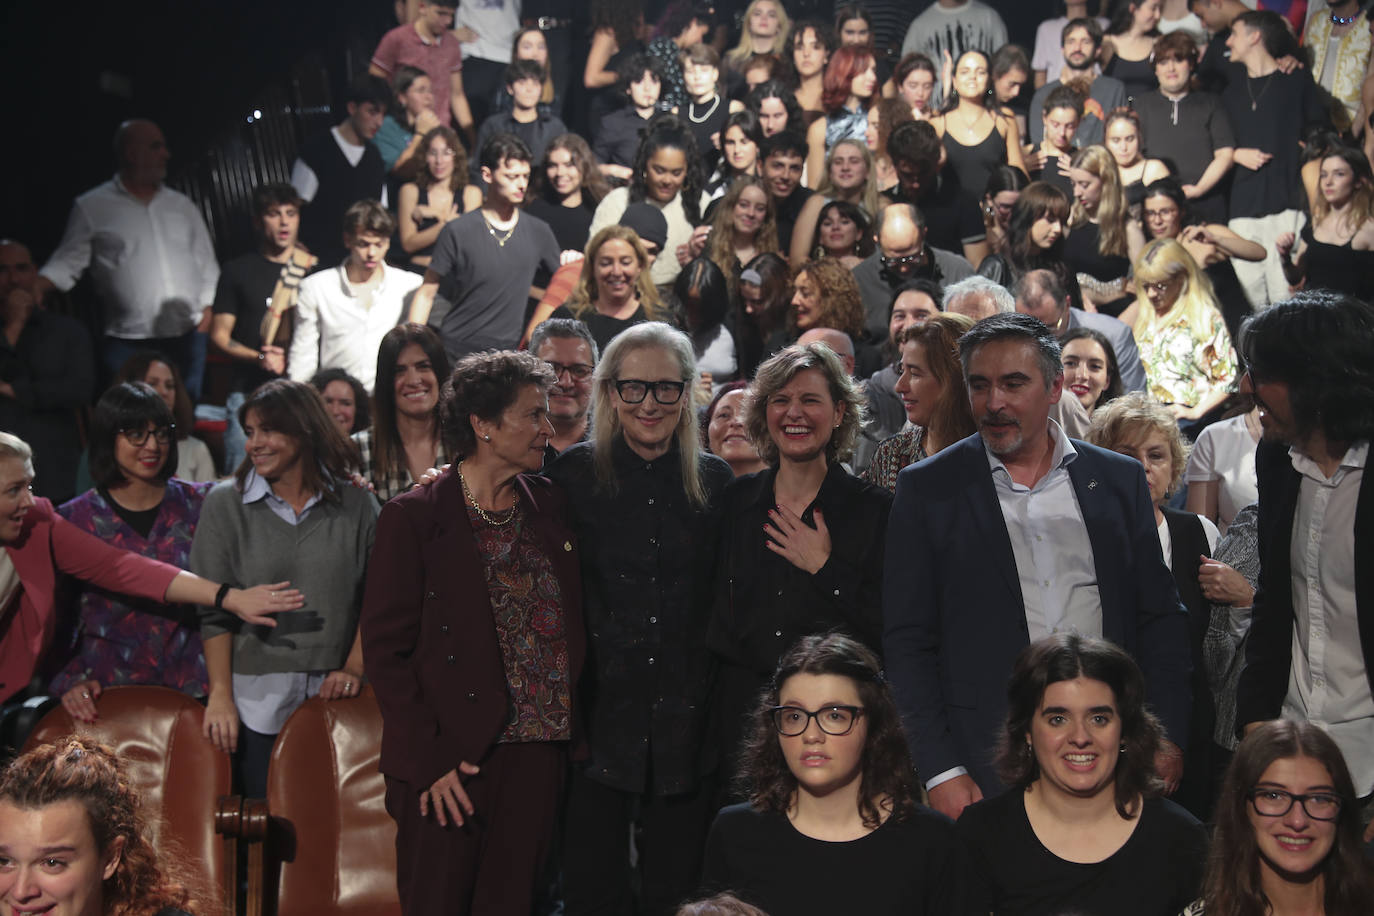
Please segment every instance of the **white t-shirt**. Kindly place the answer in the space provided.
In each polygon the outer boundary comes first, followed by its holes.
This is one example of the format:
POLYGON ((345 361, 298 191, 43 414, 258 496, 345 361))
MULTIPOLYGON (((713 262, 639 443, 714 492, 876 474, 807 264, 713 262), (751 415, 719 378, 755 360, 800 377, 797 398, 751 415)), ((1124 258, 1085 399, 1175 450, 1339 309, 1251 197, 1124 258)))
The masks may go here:
POLYGON ((1255 450, 1257 444, 1246 425, 1245 414, 1210 425, 1204 429, 1196 441, 1185 472, 1186 482, 1218 481, 1218 527, 1223 534, 1240 509, 1258 499, 1258 488, 1255 467, 1255 450))
POLYGON ((473 57, 506 64, 511 62, 514 37, 520 26, 520 13, 518 0, 460 0, 456 11, 454 29, 465 26, 472 29, 479 37, 476 41, 460 45, 464 59, 473 57))

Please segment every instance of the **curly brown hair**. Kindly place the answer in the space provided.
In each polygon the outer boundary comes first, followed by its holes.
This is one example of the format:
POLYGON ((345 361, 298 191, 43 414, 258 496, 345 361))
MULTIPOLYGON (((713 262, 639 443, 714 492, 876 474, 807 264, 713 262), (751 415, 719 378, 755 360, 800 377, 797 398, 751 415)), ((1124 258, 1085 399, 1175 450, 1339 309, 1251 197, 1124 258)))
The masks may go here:
MULTIPOLYGON (((858 285, 851 271, 838 259, 825 257, 807 261, 793 272, 794 289, 803 273, 816 288, 821 313, 813 327, 827 327, 847 333, 854 340, 862 339, 865 329, 865 313, 858 285)), ((788 325, 793 334, 797 333, 795 309, 788 309, 788 325)))
POLYGON ((1008 715, 999 743, 997 763, 1002 780, 1013 787, 1024 790, 1040 777, 1039 765, 1027 739, 1048 685, 1081 677, 1104 682, 1112 690, 1121 724, 1122 750, 1113 773, 1116 810, 1125 819, 1139 815, 1140 799, 1159 795, 1161 784, 1154 771, 1154 757, 1164 737, 1160 723, 1146 707, 1144 676, 1130 655, 1110 642, 1084 637, 1074 633, 1061 633, 1038 640, 1025 648, 1018 657, 1007 687, 1008 715))
POLYGON ((449 379, 443 383, 439 407, 444 440, 458 456, 467 457, 477 450, 477 436, 470 421, 471 416, 498 423, 505 410, 514 404, 526 386, 535 385, 546 393, 557 381, 548 363, 528 352, 488 351, 468 355, 457 363, 449 379))
POLYGON ((29 811, 72 800, 84 807, 97 850, 104 856, 117 841, 124 843, 115 872, 102 883, 101 896, 104 916, 150 916, 169 906, 204 916, 218 916, 222 909, 212 893, 175 856, 163 856, 148 842, 148 828, 140 810, 140 800, 114 750, 87 737, 73 735, 36 748, 12 761, 0 774, 0 800, 29 811))
POLYGON ((784 814, 793 806, 799 785, 783 754, 772 715, 784 683, 795 674, 837 675, 849 678, 857 689, 867 727, 863 751, 859 808, 864 825, 874 830, 888 817, 901 821, 916 811, 915 775, 894 700, 875 653, 856 640, 837 633, 804 636, 781 659, 770 683, 760 694, 742 750, 739 787, 757 811, 784 814))

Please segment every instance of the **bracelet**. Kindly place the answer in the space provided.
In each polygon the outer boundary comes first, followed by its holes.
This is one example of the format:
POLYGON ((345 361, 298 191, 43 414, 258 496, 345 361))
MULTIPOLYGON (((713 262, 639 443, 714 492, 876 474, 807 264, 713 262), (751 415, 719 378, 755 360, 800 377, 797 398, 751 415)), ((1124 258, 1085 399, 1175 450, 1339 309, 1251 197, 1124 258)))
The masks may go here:
POLYGON ((219 587, 214 600, 214 607, 220 610, 224 609, 223 601, 232 587, 229 583, 224 583, 219 587))

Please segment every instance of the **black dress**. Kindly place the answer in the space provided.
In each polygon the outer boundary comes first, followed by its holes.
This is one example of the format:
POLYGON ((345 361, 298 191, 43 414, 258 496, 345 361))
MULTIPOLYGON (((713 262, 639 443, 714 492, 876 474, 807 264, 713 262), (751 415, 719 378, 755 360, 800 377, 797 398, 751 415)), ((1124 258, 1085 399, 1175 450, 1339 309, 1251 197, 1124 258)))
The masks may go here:
POLYGON ((1006 139, 996 128, 995 124, 988 136, 978 143, 971 146, 959 143, 947 128, 943 138, 943 143, 947 156, 947 164, 956 174, 961 188, 981 198, 986 188, 989 176, 996 167, 1006 161, 1007 155, 1006 139))
POLYGON ((1114 55, 1102 70, 1103 75, 1111 76, 1121 81, 1124 85, 1128 104, 1132 104, 1134 100, 1158 88, 1158 82, 1151 57, 1137 61, 1126 60, 1119 55, 1114 55))
MULTIPOLYGON (((1105 255, 1100 252, 1101 231, 1099 224, 1087 222, 1071 229, 1064 241, 1064 260, 1074 274, 1078 275, 1081 284, 1085 282, 1084 277, 1107 284, 1127 276, 1131 268, 1130 258, 1119 255, 1105 255)), ((1098 307, 1098 311, 1115 316, 1120 314, 1131 301, 1131 297, 1122 296, 1114 301, 1098 307)))
MULTIPOLYGON (((407 254, 408 259, 402 266, 414 272, 422 274, 427 270, 427 264, 416 263, 416 259, 422 257, 432 257, 437 241, 437 235, 435 241, 423 248, 407 254)), ((439 224, 439 218, 430 216, 422 219, 416 223, 416 231, 422 232, 439 224)), ((416 206, 428 206, 428 187, 419 188, 416 206)), ((396 250, 403 251, 405 250, 398 244, 396 250)))
POLYGON ((1066 862, 1046 849, 1037 837, 1026 814, 1023 790, 1015 789, 965 808, 955 828, 971 855, 976 891, 984 897, 978 911, 1003 916, 1059 916, 1068 912, 1080 916, 1177 916, 1199 893, 1207 852, 1207 837, 1202 825, 1182 808, 1163 798, 1144 801, 1135 830, 1120 849, 1099 863, 1066 862))
POLYGON ((1317 241, 1314 236, 1312 225, 1309 221, 1303 228, 1301 234, 1306 246, 1306 274, 1309 288, 1323 288, 1350 294, 1368 303, 1374 295, 1374 251, 1363 251, 1352 249, 1353 239, 1342 245, 1338 245, 1317 241))

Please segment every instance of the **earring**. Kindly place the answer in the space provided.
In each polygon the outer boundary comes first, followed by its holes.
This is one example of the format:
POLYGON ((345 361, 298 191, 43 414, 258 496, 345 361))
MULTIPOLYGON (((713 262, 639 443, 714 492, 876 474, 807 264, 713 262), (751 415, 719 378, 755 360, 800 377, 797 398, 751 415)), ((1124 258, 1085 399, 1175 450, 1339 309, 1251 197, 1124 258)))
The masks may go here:
POLYGON ((1124 742, 1119 745, 1119 754, 1124 755, 1127 753, 1127 746, 1124 742))
POLYGON ((492 440, 491 439, 490 435, 485 435, 482 437, 484 441, 490 442, 492 440))

